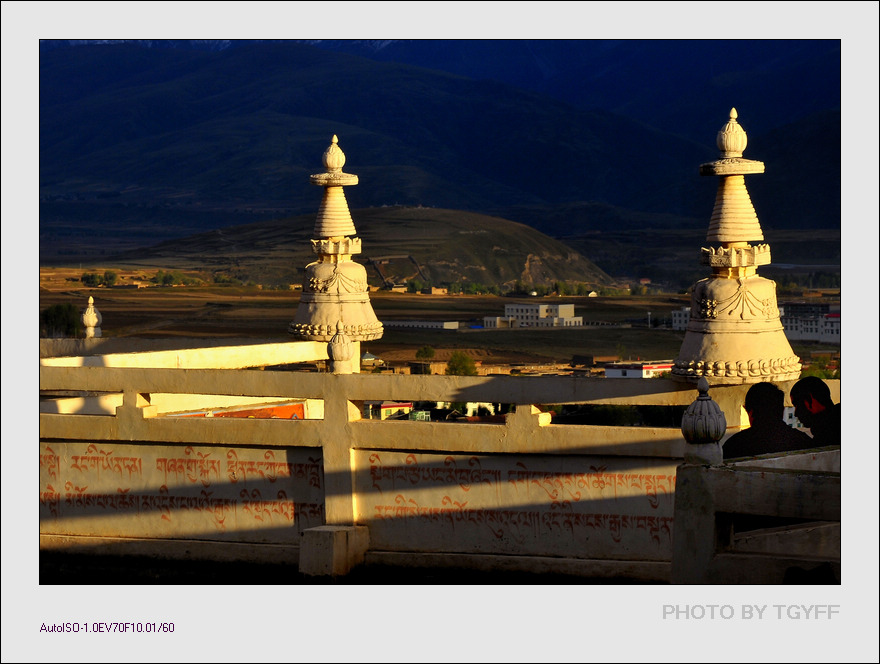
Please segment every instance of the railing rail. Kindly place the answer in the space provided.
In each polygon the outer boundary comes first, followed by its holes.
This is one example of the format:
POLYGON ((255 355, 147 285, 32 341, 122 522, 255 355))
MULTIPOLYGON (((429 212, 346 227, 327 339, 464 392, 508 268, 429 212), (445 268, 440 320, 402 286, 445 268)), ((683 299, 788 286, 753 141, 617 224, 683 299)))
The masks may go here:
POLYGON ((414 400, 490 401, 517 404, 541 403, 554 404, 582 403, 660 405, 687 405, 695 399, 696 389, 692 385, 664 379, 593 378, 580 376, 465 376, 362 374, 339 375, 313 372, 259 371, 232 369, 189 369, 88 366, 84 367, 40 366, 40 391, 73 390, 111 392, 135 391, 145 393, 149 392, 321 398, 331 385, 340 385, 349 400, 403 399, 414 400))

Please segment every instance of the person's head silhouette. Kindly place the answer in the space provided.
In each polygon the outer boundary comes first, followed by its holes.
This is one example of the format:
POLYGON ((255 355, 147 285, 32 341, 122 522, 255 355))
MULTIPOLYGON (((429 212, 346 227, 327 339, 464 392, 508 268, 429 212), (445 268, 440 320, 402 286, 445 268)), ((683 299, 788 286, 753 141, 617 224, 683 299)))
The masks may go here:
POLYGON ((807 427, 812 428, 817 416, 827 409, 834 407, 829 388, 823 380, 814 376, 808 376, 801 379, 791 388, 790 395, 796 417, 807 427))
POLYGON ((764 382, 754 384, 747 392, 743 406, 749 418, 750 423, 753 427, 757 423, 783 419, 784 409, 784 392, 772 383, 764 382))

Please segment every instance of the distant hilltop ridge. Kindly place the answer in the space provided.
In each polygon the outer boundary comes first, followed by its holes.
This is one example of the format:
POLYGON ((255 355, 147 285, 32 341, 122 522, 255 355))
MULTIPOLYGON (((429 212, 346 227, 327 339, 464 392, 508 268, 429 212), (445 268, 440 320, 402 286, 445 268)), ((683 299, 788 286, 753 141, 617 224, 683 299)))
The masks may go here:
MULTIPOLYGON (((415 279, 438 286, 457 282, 511 287, 517 284, 551 284, 556 281, 590 284, 597 287, 614 283, 612 278, 576 250, 525 225, 486 215, 445 209, 392 206, 352 210, 351 214, 364 245, 364 254, 354 257, 363 263, 383 262, 383 273, 388 279, 402 283, 415 279)), ((300 217, 261 222, 202 233, 111 257, 105 259, 122 265, 155 266, 224 271, 233 270, 239 279, 263 283, 296 284, 302 282, 304 266, 315 259, 310 243, 314 214, 300 217)), ((387 286, 370 264, 367 279, 374 286, 387 286)))

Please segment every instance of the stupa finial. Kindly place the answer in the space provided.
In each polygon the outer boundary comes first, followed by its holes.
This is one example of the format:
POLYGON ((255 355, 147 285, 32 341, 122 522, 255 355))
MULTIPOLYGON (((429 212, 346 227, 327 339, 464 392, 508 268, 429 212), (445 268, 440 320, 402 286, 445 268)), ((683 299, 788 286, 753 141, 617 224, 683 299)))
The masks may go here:
POLYGON ((336 324, 336 332, 330 340, 328 344, 328 356, 331 362, 331 371, 334 373, 342 373, 347 374, 352 372, 350 361, 354 353, 354 346, 351 340, 345 333, 345 326, 341 319, 336 324))
POLYGON ((716 142, 722 158, 741 158, 747 144, 747 135, 737 120, 738 114, 735 108, 731 108, 728 121, 717 134, 716 142))
POLYGON ((334 134, 331 140, 331 145, 325 151, 323 155, 323 163, 328 172, 333 173, 340 173, 345 163, 345 156, 342 150, 338 146, 338 137, 334 134))

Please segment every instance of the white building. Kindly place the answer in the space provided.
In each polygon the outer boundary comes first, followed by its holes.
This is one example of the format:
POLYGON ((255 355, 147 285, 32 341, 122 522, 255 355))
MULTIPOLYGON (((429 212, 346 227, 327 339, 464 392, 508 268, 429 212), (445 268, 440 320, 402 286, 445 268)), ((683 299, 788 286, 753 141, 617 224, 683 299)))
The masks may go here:
MULTIPOLYGON (((814 341, 831 345, 840 345, 840 313, 810 314, 804 314, 797 311, 793 313, 786 313, 785 306, 779 306, 780 318, 786 338, 790 341, 814 341)), ((672 311, 672 329, 682 331, 687 329, 690 317, 690 307, 682 307, 679 311, 672 311)))
POLYGON ((574 315, 574 304, 544 304, 517 303, 505 305, 504 317, 484 317, 484 328, 546 327, 559 327, 582 326, 583 322, 582 317, 574 315))
POLYGON ((681 309, 672 312, 672 329, 682 331, 686 330, 690 319, 690 307, 681 307, 681 309))
POLYGON ((390 320, 381 322, 384 327, 405 328, 439 329, 458 330, 461 326, 459 321, 416 320, 390 320))
POLYGON ((831 345, 840 345, 840 313, 829 313, 824 315, 808 316, 782 316, 782 322, 787 338, 794 340, 815 341, 831 345))

